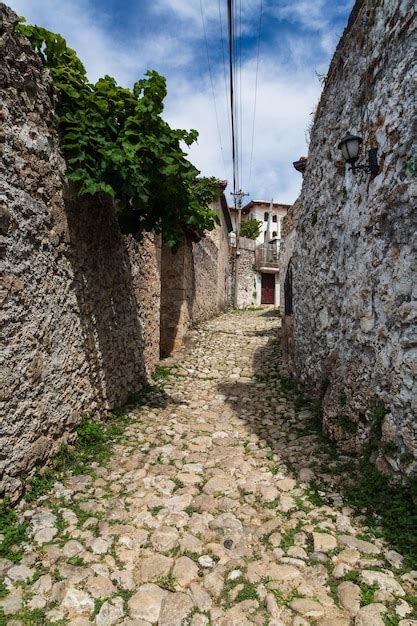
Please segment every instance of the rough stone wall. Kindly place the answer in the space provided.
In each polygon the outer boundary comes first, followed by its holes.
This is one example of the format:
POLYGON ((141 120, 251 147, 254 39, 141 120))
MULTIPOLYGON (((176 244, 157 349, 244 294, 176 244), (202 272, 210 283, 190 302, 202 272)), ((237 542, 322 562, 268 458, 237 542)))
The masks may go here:
POLYGON ((413 2, 409 0, 375 0, 370 3, 356 2, 348 25, 334 56, 315 118, 302 192, 289 217, 296 221, 296 231, 287 240, 283 254, 284 276, 288 259, 292 257, 294 310, 292 320, 286 320, 286 345, 295 372, 302 380, 323 393, 324 423, 326 430, 346 449, 361 450, 368 440, 371 428, 377 433, 382 430, 377 466, 388 471, 407 474, 417 470, 416 387, 412 369, 416 354, 415 318, 416 314, 412 293, 415 256, 413 245, 415 226, 416 179, 412 174, 413 137, 415 133, 415 85, 412 77, 414 54, 411 38, 415 27, 413 2), (348 130, 363 136, 365 146, 377 145, 382 171, 374 178, 361 170, 353 176, 349 167, 344 170, 337 144, 348 130), (389 411, 380 425, 373 406, 380 402, 389 411), (367 26, 363 17, 369 6, 367 26))
MULTIPOLYGON (((255 253, 256 241, 241 237, 239 241, 239 255, 237 261, 237 308, 244 308, 252 306, 256 303, 256 281, 255 258, 255 253)), ((233 262, 236 263, 236 257, 233 262)))
POLYGON ((163 246, 161 265, 161 333, 160 338, 161 356, 165 357, 175 352, 182 346, 185 335, 192 324, 211 318, 231 304, 228 279, 229 263, 229 251, 228 230, 218 201, 214 206, 219 212, 221 224, 211 232, 207 232, 203 238, 196 242, 189 237, 175 254, 163 246))
POLYGON ((188 308, 186 272, 186 266, 192 266, 192 243, 187 240, 174 255, 166 246, 162 246, 161 265, 161 310, 160 333, 160 353, 162 357, 166 357, 174 353, 181 348, 185 334, 190 325, 191 314, 188 308))
POLYGON ((298 199, 291 207, 288 212, 283 221, 283 228, 282 232, 283 242, 281 246, 279 255, 280 271, 279 275, 280 285, 280 310, 283 316, 281 324, 282 330, 282 338, 283 362, 290 370, 294 370, 293 357, 294 352, 293 345, 293 315, 285 315, 285 296, 284 283, 293 253, 296 240, 298 234, 296 229, 300 211, 300 202, 298 199))
POLYGON ((16 15, 0 3, 0 53, 1 121, 0 201, 1 253, 4 276, 2 292, 2 335, 5 340, 2 359, 0 443, 0 492, 5 491, 15 497, 20 490, 20 475, 31 471, 35 464, 45 462, 74 428, 81 413, 110 408, 123 403, 131 392, 139 389, 159 356, 159 243, 147 235, 141 243, 120 235, 111 202, 105 201, 76 201, 65 185, 65 164, 60 154, 58 133, 54 121, 54 95, 51 79, 26 39, 15 34, 16 15))

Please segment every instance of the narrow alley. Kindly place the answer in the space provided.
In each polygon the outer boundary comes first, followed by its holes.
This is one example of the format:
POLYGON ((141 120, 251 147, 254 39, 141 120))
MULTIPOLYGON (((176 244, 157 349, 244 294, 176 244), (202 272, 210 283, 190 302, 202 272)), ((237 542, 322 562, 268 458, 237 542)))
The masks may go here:
POLYGON ((20 565, 0 562, 10 592, 0 603, 11 624, 21 624, 23 611, 39 611, 39 624, 105 625, 166 626, 215 624, 221 626, 267 625, 376 626, 392 623, 412 624, 408 599, 416 582, 416 573, 407 573, 400 555, 379 539, 371 538, 331 484, 317 489, 316 483, 326 484, 325 451, 319 435, 310 427, 314 416, 306 406, 297 408, 279 382, 286 374, 280 369, 279 316, 274 308, 225 313, 193 330, 185 347, 158 369, 164 387, 150 390, 146 404, 131 410, 131 420, 107 465, 92 464, 90 474, 68 476, 46 495, 22 508, 32 534, 20 565), (394 610, 398 621, 386 621, 394 610))

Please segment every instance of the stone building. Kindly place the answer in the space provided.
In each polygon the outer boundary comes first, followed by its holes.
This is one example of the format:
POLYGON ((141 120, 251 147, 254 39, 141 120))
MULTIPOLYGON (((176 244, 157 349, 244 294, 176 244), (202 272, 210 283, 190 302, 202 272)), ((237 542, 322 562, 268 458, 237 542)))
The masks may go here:
MULTIPOLYGON (((238 297, 237 306, 242 308, 246 306, 266 304, 280 306, 279 254, 282 240, 282 223, 290 205, 269 201, 251 201, 241 209, 241 222, 250 219, 256 219, 260 224, 260 231, 256 240, 249 240, 245 238, 239 237, 238 266, 238 297)), ((233 225, 235 232, 238 227, 238 210, 233 207, 231 211, 233 225)))
POLYGON ((324 428, 344 449, 361 451, 371 439, 380 439, 379 452, 373 454, 379 467, 389 472, 408 475, 417 469, 416 380, 415 294, 413 299, 413 276, 415 285, 416 180, 415 175, 415 85, 413 80, 414 52, 411 39, 415 32, 414 6, 412 0, 357 0, 330 66, 315 117, 301 194, 289 212, 284 225, 285 244, 282 253, 282 304, 284 309, 284 351, 296 376, 322 396, 324 428), (348 131, 363 138, 362 164, 367 164, 367 149, 378 149, 379 173, 375 175, 364 169, 353 170, 345 162, 337 145, 348 131))

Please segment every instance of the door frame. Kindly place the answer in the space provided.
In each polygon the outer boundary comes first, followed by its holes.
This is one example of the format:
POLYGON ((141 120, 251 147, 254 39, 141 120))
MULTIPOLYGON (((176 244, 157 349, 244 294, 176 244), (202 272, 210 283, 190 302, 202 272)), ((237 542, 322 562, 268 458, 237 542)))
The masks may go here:
MULTIPOLYGON (((261 272, 261 304, 276 305, 276 274, 271 272, 261 272), (273 295, 272 302, 263 302, 264 298, 264 288, 266 292, 267 291, 273 291, 273 295), (264 287, 264 277, 268 277, 268 280, 271 284, 264 287), (273 286, 272 283, 273 281, 273 286)), ((271 300, 271 297, 265 299, 271 300)))

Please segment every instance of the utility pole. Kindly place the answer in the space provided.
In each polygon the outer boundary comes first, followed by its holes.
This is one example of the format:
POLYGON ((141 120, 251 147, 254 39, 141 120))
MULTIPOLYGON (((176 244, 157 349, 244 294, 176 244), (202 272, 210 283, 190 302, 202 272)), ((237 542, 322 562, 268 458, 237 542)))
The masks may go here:
POLYGON ((236 226, 236 249, 234 275, 234 308, 238 308, 238 261, 240 254, 239 244, 240 238, 241 214, 243 198, 250 195, 244 192, 240 189, 239 191, 230 194, 235 197, 235 208, 237 209, 236 226))

